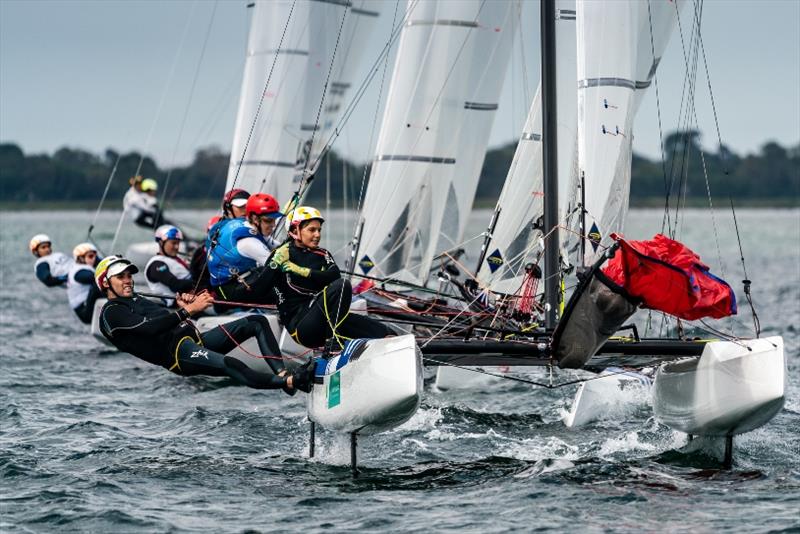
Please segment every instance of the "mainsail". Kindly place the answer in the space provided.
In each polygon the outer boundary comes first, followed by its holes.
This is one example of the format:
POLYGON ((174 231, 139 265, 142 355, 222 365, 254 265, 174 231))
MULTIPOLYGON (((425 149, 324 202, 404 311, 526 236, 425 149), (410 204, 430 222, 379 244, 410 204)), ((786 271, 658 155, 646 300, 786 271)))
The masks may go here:
POLYGON ((578 130, 579 171, 584 185, 585 224, 583 231, 586 238, 584 265, 592 264, 611 241, 610 234, 621 231, 627 213, 630 185, 632 130, 634 117, 645 91, 650 85, 675 23, 679 7, 677 1, 641 2, 614 0, 599 2, 579 0, 577 4, 578 130))
POLYGON ((364 274, 395 275, 402 271, 408 279, 422 283, 427 277, 434 255, 460 242, 475 192, 508 61, 519 2, 488 3, 476 0, 425 2, 410 0, 408 9, 411 14, 403 29, 366 197, 363 215, 365 222, 359 264, 364 274))
MULTIPOLYGON (((543 200, 541 88, 538 88, 531 105, 527 119, 498 202, 500 211, 485 260, 479 268, 478 279, 494 291, 514 293, 522 286, 525 263, 535 262, 543 251, 537 244, 542 235, 543 200)), ((569 214, 567 205, 572 197, 569 187, 575 182, 576 152, 576 124, 575 7, 575 0, 557 0, 556 5, 558 17, 556 27, 556 48, 559 60, 557 69, 558 143, 559 200, 559 220, 564 221, 569 214)), ((569 236, 562 233, 562 242, 569 236)))
MULTIPOLYGON (((349 32, 362 32, 370 29, 372 25, 359 23, 362 17, 374 18, 375 10, 358 7, 352 8, 351 1, 291 0, 256 1, 252 15, 243 80, 226 188, 241 187, 252 193, 260 191, 268 192, 282 201, 288 200, 296 190, 304 172, 310 172, 308 166, 314 163, 310 144, 324 143, 320 130, 326 121, 332 123, 332 109, 326 109, 323 100, 329 72, 342 74, 356 54, 334 61, 334 52, 338 58, 337 39, 340 44, 361 40, 349 32)), ((339 92, 342 97, 341 84, 349 82, 335 79, 328 92, 339 92)))

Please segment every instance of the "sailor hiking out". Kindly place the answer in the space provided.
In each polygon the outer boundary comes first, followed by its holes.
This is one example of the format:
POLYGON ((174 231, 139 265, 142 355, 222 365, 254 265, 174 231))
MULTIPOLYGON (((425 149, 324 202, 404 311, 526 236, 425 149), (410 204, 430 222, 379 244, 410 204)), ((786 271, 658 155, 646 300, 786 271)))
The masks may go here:
POLYGON ((297 342, 309 348, 322 347, 328 338, 334 337, 339 348, 346 340, 358 338, 382 338, 395 334, 386 325, 366 316, 350 313, 352 289, 349 281, 342 278, 340 271, 329 251, 319 247, 324 219, 319 211, 313 207, 299 206, 289 215, 286 223, 289 240, 273 252, 269 264, 270 270, 277 273, 274 290, 277 295, 281 321, 297 342))
POLYGON ((69 272, 73 262, 69 257, 62 253, 52 251, 52 245, 50 237, 45 234, 37 234, 29 241, 29 249, 34 256, 38 258, 34 266, 36 277, 44 284, 49 287, 65 286, 68 278, 69 272))
MULTIPOLYGON (((154 236, 159 248, 159 253, 151 258, 145 266, 145 276, 150 290, 158 294, 169 294, 192 291, 195 285, 188 264, 178 256, 179 247, 184 237, 180 229, 171 225, 162 225, 155 231, 154 236)), ((175 306, 175 299, 162 299, 165 305, 171 307, 175 306)))
POLYGON ((94 273, 96 265, 100 259, 96 247, 89 242, 76 245, 73 250, 73 256, 74 262, 69 271, 67 283, 67 293, 69 304, 79 319, 86 324, 91 323, 95 302, 101 293, 94 280, 94 273))
POLYGON ((267 320, 263 316, 253 315, 222 325, 200 335, 190 317, 211 306, 212 298, 206 291, 197 295, 177 294, 175 299, 179 309, 173 310, 135 294, 133 276, 139 269, 121 256, 109 256, 99 263, 95 273, 96 285, 104 291, 108 299, 101 312, 100 327, 102 334, 117 348, 155 365, 159 365, 174 373, 186 376, 200 375, 215 376, 228 376, 246 386, 258 389, 282 389, 291 396, 298 390, 309 392, 310 383, 308 367, 302 367, 290 375, 284 368, 278 345, 270 330, 267 320), (259 347, 274 374, 253 370, 241 361, 226 355, 240 344, 255 336, 259 347))
POLYGON ((276 224, 276 219, 282 216, 278 203, 272 196, 262 193, 256 193, 247 200, 245 211, 246 219, 237 218, 221 220, 210 229, 206 244, 211 285, 218 294, 228 301, 254 303, 269 303, 269 295, 275 272, 265 267, 271 252, 278 244, 271 236, 276 224))

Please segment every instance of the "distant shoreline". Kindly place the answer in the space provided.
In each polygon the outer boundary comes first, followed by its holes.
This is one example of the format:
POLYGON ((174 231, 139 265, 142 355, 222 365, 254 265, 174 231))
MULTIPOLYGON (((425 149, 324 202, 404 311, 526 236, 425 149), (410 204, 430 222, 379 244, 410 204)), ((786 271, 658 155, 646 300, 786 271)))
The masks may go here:
MULTIPOLYGON (((68 211, 93 211, 97 209, 97 201, 50 201, 18 202, 0 201, 0 211, 8 212, 57 210, 68 211)), ((800 198, 788 197, 784 198, 748 199, 734 198, 734 208, 768 208, 787 209, 800 208, 800 198)), ((167 210, 186 209, 200 209, 216 210, 220 207, 218 201, 204 200, 185 200, 171 203, 167 210)), ((632 200, 630 208, 662 208, 664 204, 664 198, 639 198, 632 200)), ((474 209, 490 209, 494 207, 496 201, 491 199, 477 199, 474 205, 474 209)), ((685 208, 702 208, 707 207, 707 202, 703 199, 689 198, 685 204, 685 208)), ((121 211, 121 202, 107 202, 102 211, 121 211)), ((731 201, 726 197, 714 198, 714 205, 718 207, 729 207, 731 201)), ((330 206, 335 209, 343 208, 341 204, 332 202, 330 206)), ((670 203, 673 210, 675 202, 673 198, 670 203)), ((310 201, 311 204, 322 204, 310 201)))

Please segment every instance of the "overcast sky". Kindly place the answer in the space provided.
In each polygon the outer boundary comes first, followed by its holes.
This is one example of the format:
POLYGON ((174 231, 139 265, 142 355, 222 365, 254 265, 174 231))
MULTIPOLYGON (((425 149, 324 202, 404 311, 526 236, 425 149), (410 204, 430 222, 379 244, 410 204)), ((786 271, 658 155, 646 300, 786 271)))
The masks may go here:
MULTIPOLYGON (((231 0, 213 1, 74 1, 0 0, 0 141, 18 143, 26 153, 52 151, 64 145, 99 153, 110 147, 119 150, 144 150, 155 157, 161 166, 189 162, 196 148, 216 144, 227 152, 231 146, 250 16, 245 1, 231 0), (181 122, 190 99, 190 89, 209 22, 212 26, 182 138, 178 140, 181 122), (168 86, 169 76, 176 55, 174 77, 168 86), (184 28, 187 37, 178 55, 184 28)), ((737 153, 755 152, 768 139, 788 146, 800 143, 800 0, 705 0, 703 36, 723 141, 737 153)), ((494 147, 518 138, 539 73, 538 1, 526 2, 523 12, 521 44, 518 40, 490 143, 494 147), (528 92, 524 91, 526 73, 528 92)), ((664 132, 675 129, 685 68, 678 33, 674 33, 658 72, 664 132)), ((371 155, 369 141, 378 94, 375 82, 334 148, 352 158, 363 161, 371 155)), ((634 149, 651 157, 659 154, 657 109, 652 89, 637 117, 634 149)), ((697 98, 698 120, 707 147, 716 147, 716 136, 705 75, 701 63, 697 98)), ((388 35, 395 1, 386 0, 367 55, 371 63, 388 35)), ((682 13, 688 26, 690 10, 682 13)))

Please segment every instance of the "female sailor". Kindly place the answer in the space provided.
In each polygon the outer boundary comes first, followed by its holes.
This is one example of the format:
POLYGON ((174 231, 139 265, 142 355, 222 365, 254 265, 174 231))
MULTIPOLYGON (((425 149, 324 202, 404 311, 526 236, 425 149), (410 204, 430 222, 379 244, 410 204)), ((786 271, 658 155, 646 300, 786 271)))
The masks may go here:
MULTIPOLYGON (((159 253, 151 258, 145 266, 145 277, 150 290, 158 294, 172 294, 180 292, 188 292, 194 290, 195 286, 187 263, 178 256, 179 247, 184 238, 180 229, 171 225, 162 225, 154 232, 154 237, 159 247, 159 253)), ((176 304, 174 299, 162 299, 167 307, 172 307, 176 304)))
POLYGON ((34 267, 36 276, 42 283, 49 287, 65 286, 73 261, 63 253, 52 251, 51 240, 46 234, 37 234, 29 241, 29 248, 31 252, 37 259, 34 267))
POLYGON ((319 246, 324 219, 318 210, 311 207, 299 206, 287 218, 288 241, 275 250, 269 262, 270 269, 284 273, 276 277, 274 289, 278 297, 278 308, 282 322, 295 341, 309 348, 322 347, 328 338, 334 337, 340 347, 347 339, 362 338, 381 338, 395 334, 387 326, 363 315, 349 313, 352 293, 350 282, 343 278, 330 252, 319 246))
POLYGON ((73 257, 74 261, 68 275, 67 286, 67 293, 69 304, 79 319, 86 324, 91 323, 95 302, 101 293, 94 280, 95 267, 99 259, 96 247, 89 242, 76 245, 73 250, 73 257))

